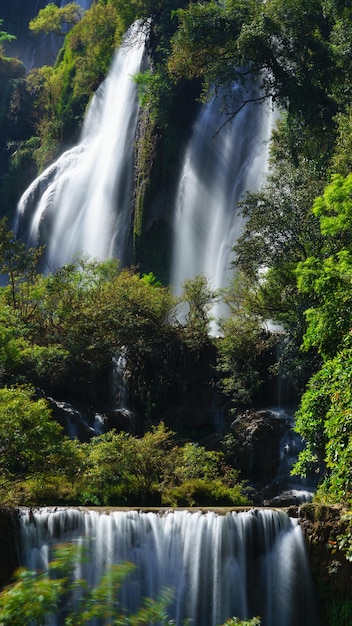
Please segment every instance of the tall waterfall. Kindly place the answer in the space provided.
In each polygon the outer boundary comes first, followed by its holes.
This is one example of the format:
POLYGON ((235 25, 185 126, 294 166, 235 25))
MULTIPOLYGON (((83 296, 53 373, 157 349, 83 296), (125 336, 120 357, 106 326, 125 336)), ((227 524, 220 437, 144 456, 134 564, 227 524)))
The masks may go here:
POLYGON ((23 564, 31 569, 46 568, 54 543, 76 541, 87 549, 89 558, 85 564, 77 565, 77 575, 95 584, 108 564, 130 561, 136 564, 136 571, 122 589, 121 604, 131 612, 137 609, 143 597, 155 597, 164 586, 174 589, 174 599, 170 609, 170 616, 180 626, 187 617, 193 626, 217 626, 231 616, 237 616, 243 619, 259 615, 263 626, 314 626, 315 619, 303 538, 300 527, 282 511, 260 510, 225 514, 179 511, 168 512, 163 515, 150 512, 124 511, 97 512, 72 509, 44 509, 22 513, 21 528, 21 547, 23 564))
POLYGON ((224 119, 221 115, 218 99, 214 99, 208 104, 203 106, 195 123, 190 141, 185 153, 184 162, 178 186, 174 222, 174 257, 172 271, 172 282, 176 293, 180 293, 184 281, 200 274, 205 274, 214 290, 225 286, 229 277, 229 267, 233 258, 232 247, 237 240, 242 223, 238 215, 237 204, 244 191, 258 188, 267 169, 268 157, 268 144, 275 114, 264 106, 249 103, 229 122, 219 131, 224 119))
POLYGON ((73 254, 80 252, 101 260, 114 256, 124 262, 128 262, 131 227, 131 203, 133 179, 133 157, 136 126, 138 117, 138 103, 136 87, 131 76, 141 69, 145 56, 145 35, 141 33, 138 23, 132 27, 124 43, 116 54, 108 77, 95 95, 86 117, 80 143, 63 154, 36 179, 25 192, 18 205, 15 229, 23 238, 27 238, 32 245, 47 243, 46 263, 53 269, 71 261, 73 254))

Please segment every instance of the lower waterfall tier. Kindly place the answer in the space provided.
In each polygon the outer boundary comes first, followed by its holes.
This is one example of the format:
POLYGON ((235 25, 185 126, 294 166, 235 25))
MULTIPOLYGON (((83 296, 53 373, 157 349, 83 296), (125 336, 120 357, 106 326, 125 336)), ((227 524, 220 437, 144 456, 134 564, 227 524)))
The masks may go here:
MULTIPOLYGON (((60 542, 78 542, 88 553, 87 563, 77 563, 76 574, 95 584, 110 564, 131 561, 138 567, 124 584, 121 595, 121 605, 131 612, 139 607, 143 597, 156 597, 162 588, 169 587, 173 592, 173 600, 169 608, 170 617, 180 626, 187 618, 193 626, 217 626, 233 615, 242 619, 260 616, 262 626, 311 626, 315 625, 314 606, 302 532, 296 521, 282 511, 256 509, 244 512, 229 512, 223 516, 213 512, 204 513, 176 510, 161 514, 151 512, 125 511, 88 511, 76 509, 42 509, 34 511, 21 511, 21 556, 23 565, 33 570, 47 567, 53 548, 60 542)), ((54 625, 61 623, 58 617, 54 625)))

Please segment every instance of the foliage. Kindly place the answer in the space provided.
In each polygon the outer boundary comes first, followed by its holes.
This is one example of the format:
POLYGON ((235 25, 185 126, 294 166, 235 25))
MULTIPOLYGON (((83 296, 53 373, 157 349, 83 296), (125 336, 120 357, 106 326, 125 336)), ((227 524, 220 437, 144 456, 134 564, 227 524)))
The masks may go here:
POLYGON ((345 180, 340 176, 335 176, 331 184, 326 187, 323 196, 318 197, 315 201, 313 210, 320 220, 321 231, 326 240, 325 247, 328 253, 334 251, 324 258, 315 256, 310 257, 298 264, 296 272, 299 289, 301 293, 306 293, 313 297, 313 306, 305 311, 308 327, 304 339, 304 348, 316 346, 323 357, 330 357, 334 355, 342 344, 344 337, 350 328, 351 312, 351 290, 350 286, 351 260, 350 230, 351 222, 351 202, 350 198, 352 178, 350 174, 345 180))
POLYGON ((187 442, 181 447, 174 448, 170 456, 170 462, 164 471, 164 479, 162 499, 163 503, 172 506, 210 506, 211 504, 220 506, 237 506, 249 504, 245 485, 239 481, 238 473, 230 467, 225 465, 223 452, 208 450, 196 443, 187 442))
MULTIPOLYGON (((261 313, 276 321, 283 322, 290 312, 294 310, 294 317, 297 307, 297 294, 294 270, 296 264, 314 252, 319 252, 322 244, 318 218, 311 213, 312 203, 322 187, 321 179, 313 163, 308 163, 304 160, 297 164, 283 159, 279 153, 276 157, 270 174, 260 191, 246 194, 240 205, 241 214, 245 220, 243 232, 235 246, 236 258, 235 264, 254 280, 260 274, 261 313)), ((285 149, 280 147, 276 145, 277 150, 285 149)))
POLYGON ((223 322, 224 339, 219 342, 220 357, 219 368, 224 377, 224 390, 239 401, 249 401, 260 388, 265 368, 273 365, 273 359, 270 355, 274 343, 280 343, 280 356, 276 357, 278 369, 282 377, 289 378, 296 389, 302 389, 315 366, 314 357, 310 352, 300 355, 299 348, 307 325, 302 311, 307 307, 307 295, 298 292, 295 271, 297 264, 311 254, 319 254, 323 244, 318 217, 312 214, 311 209, 314 199, 322 188, 322 175, 316 163, 300 157, 297 161, 290 156, 291 151, 289 143, 292 138, 287 121, 282 119, 276 131, 271 153, 271 170, 260 190, 245 194, 240 204, 240 212, 244 220, 242 233, 234 247, 235 257, 234 267, 236 271, 233 283, 223 299, 230 308, 230 317, 223 322), (263 329, 268 322, 279 330, 279 335, 267 334, 263 329))
POLYGON ((87 469, 83 477, 84 493, 87 500, 102 505, 112 504, 117 505, 140 503, 145 504, 160 503, 160 490, 163 473, 168 464, 168 451, 171 446, 173 434, 160 423, 157 427, 140 438, 124 433, 111 432, 93 439, 87 447, 87 469))
MULTIPOLYGON (((170 292, 151 278, 147 279, 128 270, 120 270, 116 261, 100 263, 82 258, 46 276, 37 273, 37 266, 42 250, 27 249, 19 240, 15 240, 10 230, 8 234, 2 221, 0 233, 0 270, 9 276, 9 284, 2 292, 2 301, 6 320, 12 311, 14 326, 11 339, 20 341, 17 345, 22 355, 22 370, 27 372, 27 379, 38 384, 51 382, 62 383, 70 377, 78 383, 108 369, 113 356, 124 350, 128 356, 128 374, 134 389, 136 400, 152 411, 154 402, 166 394, 169 386, 174 384, 171 370, 172 356, 171 347, 175 343, 176 333, 168 321, 175 302, 170 292)), ((11 375, 15 373, 11 368, 5 374, 11 375)), ((16 347, 13 340, 11 346, 16 347)))
POLYGON ((302 399, 297 421, 297 430, 306 441, 306 449, 300 456, 294 471, 302 474, 311 463, 316 463, 321 470, 326 463, 325 479, 319 490, 319 497, 326 500, 349 502, 351 498, 351 403, 351 264, 350 219, 351 209, 351 175, 345 179, 340 176, 335 176, 325 190, 323 195, 316 199, 313 210, 319 218, 327 257, 311 257, 297 266, 298 286, 301 292, 306 293, 312 298, 313 306, 306 310, 307 326, 303 344, 304 348, 316 347, 322 357, 324 363, 318 373, 312 378, 302 399))
POLYGON ((177 444, 174 433, 161 423, 142 437, 138 438, 126 433, 111 432, 93 439, 90 444, 86 444, 87 463, 85 472, 81 475, 81 496, 87 504, 108 505, 165 504, 175 506, 209 505, 213 503, 234 505, 248 504, 244 485, 238 481, 238 473, 223 464, 223 454, 208 450, 194 443, 177 444))
MULTIPOLYGON (((310 3, 308 9, 304 0, 272 0, 264 3, 231 1, 224 3, 191 4, 188 8, 177 12, 180 25, 173 39, 173 49, 169 64, 170 71, 177 76, 203 76, 207 90, 212 83, 229 86, 236 80, 246 84, 249 75, 260 80, 263 86, 263 96, 272 98, 295 115, 302 116, 314 126, 319 121, 331 124, 331 117, 337 110, 331 94, 335 84, 337 60, 333 56, 329 37, 335 17, 327 16, 319 0, 310 3)), ((243 99, 232 110, 242 106, 245 101, 253 98, 247 85, 243 91, 243 99)))
POLYGON ((27 321, 32 313, 31 299, 29 294, 37 276, 38 264, 43 252, 43 248, 27 248, 25 244, 19 240, 16 240, 12 231, 8 229, 6 217, 0 220, 0 272, 8 279, 7 295, 8 303, 12 305, 13 309, 18 312, 22 321, 27 321))
POLYGON ((168 125, 167 113, 170 109, 174 95, 172 85, 167 73, 161 67, 156 70, 149 69, 134 76, 134 80, 137 84, 139 100, 142 107, 148 110, 152 123, 156 124, 160 127, 168 125))
MULTIPOLYGON (((324 237, 335 237, 345 233, 349 234, 352 222, 351 211, 351 203, 352 175, 350 174, 344 178, 342 175, 334 175, 330 184, 324 190, 323 195, 318 197, 314 202, 313 213, 319 217, 321 231, 324 237)), ((343 244, 351 243, 351 239, 343 240, 343 244)), ((338 241, 341 246, 341 240, 338 241)))
POLYGON ((205 91, 209 89, 214 80, 217 85, 228 81, 232 84, 237 77, 245 81, 245 72, 234 69, 243 65, 239 58, 237 41, 242 29, 258 15, 258 3, 254 1, 246 2, 239 2, 232 1, 221 4, 216 2, 200 3, 192 3, 185 9, 176 10, 179 25, 172 41, 172 53, 168 63, 169 70, 173 76, 179 79, 181 76, 190 79, 202 76, 205 80, 205 91))
POLYGON ((168 489, 163 499, 163 503, 174 507, 215 506, 247 506, 249 502, 240 485, 234 487, 230 487, 225 484, 219 479, 206 480, 201 478, 194 478, 185 481, 180 485, 168 489))
MULTIPOLYGON (((77 559, 82 561, 86 557, 75 546, 69 544, 56 547, 53 558, 49 563, 47 572, 36 572, 22 568, 15 573, 15 581, 0 593, 1 626, 22 626, 23 620, 36 626, 45 626, 49 624, 52 617, 58 614, 65 599, 68 606, 62 622, 65 626, 85 626, 98 619, 100 624, 123 626, 143 626, 147 624, 171 625, 176 623, 168 617, 168 608, 173 598, 172 590, 164 587, 157 598, 144 598, 141 607, 133 614, 127 614, 118 598, 121 587, 136 568, 134 564, 127 562, 110 566, 94 588, 86 579, 77 579, 74 575, 75 566, 77 559)), ((225 621, 224 626, 260 626, 259 617, 244 621, 234 618, 225 621)))
POLYGON ((304 293, 308 293, 314 296, 313 306, 305 311, 308 326, 304 338, 303 346, 306 350, 314 345, 325 359, 334 355, 338 349, 342 347, 344 337, 350 328, 351 316, 351 252, 345 249, 334 255, 322 260, 318 258, 310 258, 297 267, 298 283, 299 289, 304 293))
MULTIPOLYGON (((12 35, 5 31, 0 30, 0 47, 2 42, 9 41, 16 39, 17 38, 13 35, 12 35)), ((0 19, 0 28, 2 25, 4 20, 2 19, 0 19)), ((1 47, 0 49, 1 51, 1 47)))
POLYGON ((83 626, 95 619, 104 620, 100 623, 138 626, 149 623, 171 624, 167 617, 166 609, 172 597, 168 589, 163 590, 157 599, 144 599, 142 606, 132 615, 126 615, 118 600, 118 594, 122 584, 136 567, 130 563, 112 565, 102 577, 95 588, 85 579, 76 579, 73 574, 77 555, 77 548, 69 545, 57 548, 53 559, 49 564, 48 572, 36 572, 24 569, 18 570, 14 582, 0 593, 1 626, 22 626, 24 620, 37 626, 44 626, 50 623, 50 618, 57 614, 63 599, 71 596, 76 599, 62 622, 67 626, 83 626))
POLYGON ((332 158, 332 168, 334 172, 346 177, 352 170, 352 163, 351 159, 352 149, 352 111, 351 107, 347 107, 343 113, 339 113, 336 117, 337 129, 337 136, 335 144, 334 151, 332 158))
POLYGON ((269 355, 274 339, 265 329, 265 321, 260 313, 260 305, 258 299, 258 286, 243 272, 238 271, 234 276, 232 285, 223 293, 223 299, 229 309, 229 315, 222 320, 220 325, 222 333, 217 343, 218 353, 218 360, 217 369, 220 374, 220 386, 235 404, 250 403, 260 389, 267 374, 265 366, 265 355, 269 355))
POLYGON ((338 547, 343 553, 344 551, 345 556, 348 561, 352 561, 352 513, 349 511, 342 515, 342 520, 345 524, 346 528, 345 527, 345 532, 337 536, 337 541, 338 547))
POLYGON ((175 433, 166 428, 162 422, 140 437, 113 431, 92 439, 90 443, 82 444, 63 435, 62 427, 53 419, 47 402, 43 399, 34 397, 33 389, 27 386, 17 387, 4 387, 0 389, 0 442, 3 453, 0 460, 0 491, 3 503, 29 505, 79 501, 83 504, 104 505, 149 505, 165 503, 195 505, 226 504, 230 505, 249 504, 245 492, 245 485, 239 482, 237 472, 224 464, 222 453, 208 450, 194 443, 176 444, 175 433))
POLYGON ((57 35, 66 35, 66 30, 63 25, 74 25, 82 18, 82 9, 79 4, 75 2, 71 2, 62 7, 57 7, 54 3, 50 3, 40 10, 38 14, 29 24, 29 29, 36 34, 44 32, 46 34, 53 33, 57 35))
MULTIPOLYGON (((115 47, 120 44, 123 32, 119 32, 118 15, 112 4, 94 3, 74 29, 70 32, 66 40, 65 50, 62 61, 68 72, 72 64, 74 68, 72 86, 73 90, 72 99, 89 98, 91 94, 99 85, 106 76, 110 66, 115 47)), ((70 100, 61 106, 71 107, 70 100)))
POLYGON ((0 469, 2 502, 10 504, 20 501, 25 504, 34 500, 45 502, 45 495, 49 494, 50 488, 52 497, 57 498, 68 492, 71 499, 79 456, 79 450, 75 443, 62 435, 62 427, 51 417, 51 412, 46 401, 42 399, 34 399, 34 390, 27 386, 9 388, 5 387, 0 389, 0 411, 1 415, 0 430, 0 438, 2 453, 0 461, 0 469))
POLYGON ((259 617, 253 617, 253 619, 247 620, 240 620, 236 617, 234 617, 225 621, 224 626, 260 626, 261 623, 259 617))
POLYGON ((211 308, 218 295, 212 290, 206 277, 202 275, 199 275, 194 278, 187 279, 184 283, 182 293, 179 299, 184 311, 185 320, 184 331, 184 339, 187 345, 194 351, 199 352, 204 345, 208 344, 209 340, 210 325, 212 320, 211 313, 211 308))

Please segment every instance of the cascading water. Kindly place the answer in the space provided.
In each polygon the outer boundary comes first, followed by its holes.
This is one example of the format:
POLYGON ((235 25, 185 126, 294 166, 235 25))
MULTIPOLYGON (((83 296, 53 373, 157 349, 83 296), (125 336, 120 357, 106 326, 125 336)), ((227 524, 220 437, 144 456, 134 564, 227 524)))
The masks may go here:
POLYGON ((265 106, 249 103, 229 122, 218 132, 223 120, 218 99, 214 99, 208 104, 203 106, 195 123, 192 136, 186 150, 177 193, 174 223, 174 254, 172 270, 172 283, 176 293, 180 293, 184 281, 200 274, 206 275, 214 289, 225 287, 229 278, 230 263, 233 259, 232 248, 238 237, 242 223, 236 209, 238 202, 245 191, 258 188, 267 169, 268 157, 268 144, 275 115, 274 111, 269 112, 265 106))
POLYGON ((231 616, 237 616, 243 619, 259 615, 263 626, 314 626, 315 618, 303 538, 300 527, 282 511, 257 510, 219 515, 213 512, 203 513, 174 510, 163 515, 149 512, 123 511, 98 512, 73 509, 44 509, 36 511, 23 511, 21 521, 21 549, 23 565, 31 569, 46 568, 54 544, 73 541, 85 546, 89 557, 84 564, 77 564, 77 575, 95 584, 109 564, 130 561, 138 567, 122 588, 121 603, 128 611, 135 611, 144 596, 153 597, 165 586, 172 588, 174 597, 169 614, 179 626, 189 617, 193 626, 216 626, 231 616))
POLYGON ((108 77, 96 94, 88 111, 79 145, 66 152, 34 181, 21 198, 17 211, 15 232, 32 245, 46 243, 46 261, 51 270, 71 261, 73 255, 80 252, 101 260, 114 256, 119 258, 124 263, 128 262, 131 231, 131 204, 133 181, 133 161, 135 134, 138 116, 138 103, 136 86, 131 76, 140 70, 145 59, 145 33, 137 22, 132 28, 116 55, 108 77))

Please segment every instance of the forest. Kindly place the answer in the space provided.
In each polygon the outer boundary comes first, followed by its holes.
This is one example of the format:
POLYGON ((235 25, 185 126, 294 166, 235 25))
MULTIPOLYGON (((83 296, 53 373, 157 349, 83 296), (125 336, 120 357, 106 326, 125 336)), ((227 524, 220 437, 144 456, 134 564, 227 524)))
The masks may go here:
MULTIPOLYGON (((290 389, 290 402, 296 405, 295 429, 305 444, 292 471, 295 476, 316 476, 315 503, 352 507, 352 61, 352 6, 339 0, 208 0, 188 3, 184 0, 96 0, 86 11, 74 2, 60 8, 50 2, 28 23, 32 37, 54 37, 59 42, 56 62, 27 70, 18 53, 21 44, 20 15, 0 16, 0 211, 0 418, 0 501, 6 505, 79 504, 97 506, 243 506, 252 503, 253 494, 248 478, 239 470, 235 437, 230 427, 236 417, 267 404, 269 389, 283 381, 290 389), (115 48, 121 44, 125 32, 137 19, 146 36, 151 66, 135 75, 140 105, 139 141, 135 163, 130 264, 115 258, 100 261, 78 252, 71 262, 58 268, 45 268, 45 246, 31 247, 17 235, 13 227, 17 203, 31 181, 77 140, 90 99, 107 74, 115 48), (153 228, 149 227, 155 191, 172 186, 175 164, 198 107, 215 96, 220 101, 225 127, 247 106, 275 108, 277 119, 270 143, 269 170, 259 190, 245 192, 238 207, 244 223, 238 240, 234 241, 231 285, 214 291, 205 275, 186 279, 180 296, 173 295, 168 264, 167 195, 162 216, 153 228), (108 412, 109 383, 113 360, 122 357, 131 410, 137 418, 133 427, 120 425, 93 437, 71 438, 54 417, 52 397, 108 412), (201 429, 172 418, 174 406, 187 403, 196 372, 205 385, 208 405, 215 393, 227 411, 221 434, 205 421, 201 429), (228 312, 218 320, 219 334, 211 333, 213 304, 221 301, 228 312)), ((347 555, 351 555, 351 533, 340 543, 347 555)))

